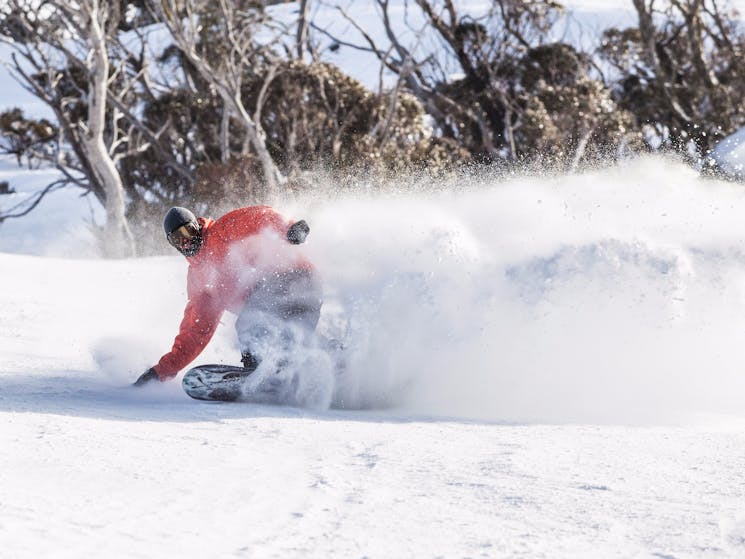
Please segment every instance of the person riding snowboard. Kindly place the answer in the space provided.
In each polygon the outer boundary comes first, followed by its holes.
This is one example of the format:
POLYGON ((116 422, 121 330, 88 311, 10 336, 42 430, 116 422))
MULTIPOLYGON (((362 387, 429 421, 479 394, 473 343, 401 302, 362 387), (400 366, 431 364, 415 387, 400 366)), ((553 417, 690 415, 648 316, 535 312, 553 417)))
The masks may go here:
POLYGON ((289 222, 268 206, 253 206, 234 210, 215 221, 209 218, 197 217, 188 209, 174 206, 166 213, 163 224, 168 242, 187 258, 188 263, 187 290, 188 300, 181 325, 170 352, 163 355, 159 362, 141 375, 134 384, 138 386, 157 380, 165 381, 174 377, 197 357, 211 339, 224 312, 229 311, 238 316, 235 326, 241 348, 243 367, 251 373, 270 353, 275 360, 278 353, 289 353, 293 343, 312 337, 318 321, 322 304, 321 288, 312 265, 297 246, 305 241, 309 228, 305 221, 289 222))

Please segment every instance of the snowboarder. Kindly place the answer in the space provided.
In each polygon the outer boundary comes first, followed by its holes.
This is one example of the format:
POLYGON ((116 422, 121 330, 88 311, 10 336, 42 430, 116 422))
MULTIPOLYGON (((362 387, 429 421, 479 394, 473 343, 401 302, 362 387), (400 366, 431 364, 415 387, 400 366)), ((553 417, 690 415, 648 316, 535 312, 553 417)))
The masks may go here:
POLYGON ((173 207, 165 215, 164 228, 168 242, 188 259, 187 292, 188 300, 179 332, 170 351, 136 380, 135 387, 157 380, 164 381, 174 377, 198 356, 213 336, 221 317, 226 310, 239 315, 235 325, 241 349, 243 366, 249 372, 255 370, 266 355, 291 351, 293 343, 303 342, 312 337, 319 318, 322 301, 321 289, 312 265, 296 246, 304 242, 310 229, 305 221, 289 222, 268 206, 251 206, 232 211, 217 220, 196 216, 187 208, 173 207))

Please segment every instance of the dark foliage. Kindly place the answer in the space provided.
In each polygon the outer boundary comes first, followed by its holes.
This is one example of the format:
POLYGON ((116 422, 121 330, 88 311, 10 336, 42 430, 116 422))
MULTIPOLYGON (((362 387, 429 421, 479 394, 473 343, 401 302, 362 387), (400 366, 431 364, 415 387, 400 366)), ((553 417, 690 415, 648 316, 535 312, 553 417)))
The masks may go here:
POLYGON ((599 53, 615 70, 614 95, 619 105, 634 115, 636 127, 648 126, 656 142, 661 142, 663 148, 690 155, 697 160, 703 158, 718 140, 745 124, 745 67, 743 63, 745 52, 745 31, 734 12, 726 8, 726 3, 719 0, 692 2, 663 1, 655 4, 644 0, 633 0, 639 19, 639 27, 623 29, 608 29, 603 35, 599 53))
MULTIPOLYGON (((420 103, 412 95, 382 96, 373 93, 333 65, 322 63, 308 64, 289 60, 277 67, 266 92, 266 100, 263 106, 261 123, 267 135, 267 144, 273 157, 290 178, 287 189, 297 191, 309 187, 302 177, 305 171, 323 170, 335 177, 364 172, 366 177, 384 179, 397 173, 424 170, 433 173, 442 172, 464 159, 464 151, 440 138, 434 138, 424 122, 425 113, 420 103)), ((260 203, 261 167, 251 155, 234 155, 227 163, 219 160, 219 147, 216 142, 220 107, 210 107, 213 117, 200 120, 200 126, 209 123, 213 131, 204 130, 201 137, 215 139, 206 152, 213 154, 197 166, 197 177, 191 193, 195 199, 212 205, 260 203)), ((254 106, 267 76, 247 76, 243 94, 249 106, 254 106)), ((240 135, 231 135, 231 145, 236 154, 240 148, 240 135)), ((236 124, 231 130, 240 130, 236 124)))
POLYGON ((51 144, 57 140, 59 132, 58 128, 46 119, 27 119, 19 107, 0 113, 0 153, 15 156, 19 165, 22 165, 25 159, 27 165, 31 167, 47 159, 52 150, 51 144))

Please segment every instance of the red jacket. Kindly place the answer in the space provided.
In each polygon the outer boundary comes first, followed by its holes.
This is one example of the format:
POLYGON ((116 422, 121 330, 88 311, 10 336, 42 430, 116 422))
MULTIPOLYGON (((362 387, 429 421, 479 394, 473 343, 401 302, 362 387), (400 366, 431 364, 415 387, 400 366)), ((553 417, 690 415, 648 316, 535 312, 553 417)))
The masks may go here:
POLYGON ((189 264, 187 280, 188 300, 179 332, 169 353, 165 354, 154 368, 160 379, 164 380, 174 376, 198 356, 213 336, 222 315, 225 310, 238 314, 258 281, 269 274, 297 269, 312 269, 311 265, 302 255, 298 247, 288 242, 286 236, 290 224, 268 206, 254 206, 235 210, 216 220, 199 218, 203 240, 200 250, 195 256, 186 258, 189 264))

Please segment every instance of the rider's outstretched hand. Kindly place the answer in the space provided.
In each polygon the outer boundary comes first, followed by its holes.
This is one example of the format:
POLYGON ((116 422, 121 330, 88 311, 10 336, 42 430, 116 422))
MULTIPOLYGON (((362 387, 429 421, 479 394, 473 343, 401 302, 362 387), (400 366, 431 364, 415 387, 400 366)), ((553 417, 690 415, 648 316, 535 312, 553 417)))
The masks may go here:
POLYGON ((133 384, 133 386, 142 386, 151 382, 160 380, 156 371, 152 368, 150 368, 139 377, 133 384))

